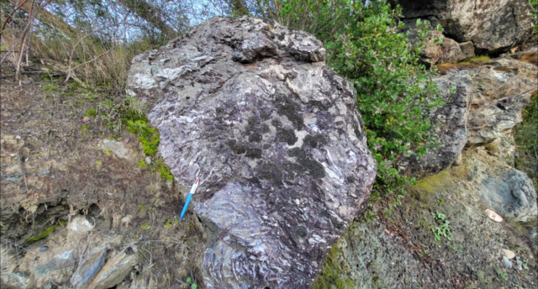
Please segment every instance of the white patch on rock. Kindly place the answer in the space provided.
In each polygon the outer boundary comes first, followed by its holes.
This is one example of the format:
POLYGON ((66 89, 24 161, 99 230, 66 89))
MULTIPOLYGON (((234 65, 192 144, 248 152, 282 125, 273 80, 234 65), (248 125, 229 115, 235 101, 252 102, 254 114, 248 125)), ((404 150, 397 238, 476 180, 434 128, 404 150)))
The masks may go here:
POLYGON ((68 225, 67 228, 72 231, 79 232, 88 232, 92 230, 94 226, 83 216, 79 215, 74 217, 68 225))

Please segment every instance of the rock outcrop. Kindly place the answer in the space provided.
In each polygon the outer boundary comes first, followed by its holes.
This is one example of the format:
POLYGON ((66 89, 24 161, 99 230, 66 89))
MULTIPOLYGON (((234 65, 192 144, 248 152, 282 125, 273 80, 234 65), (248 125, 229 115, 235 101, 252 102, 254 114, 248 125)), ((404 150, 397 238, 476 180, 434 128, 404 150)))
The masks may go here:
MULTIPOLYGON (((420 49, 419 59, 420 63, 424 64, 429 67, 438 63, 455 63, 472 58, 475 54, 473 43, 470 41, 462 43, 458 43, 449 37, 443 36, 442 32, 436 30, 435 28, 438 23, 435 19, 430 19, 423 20, 430 28, 428 39, 420 49), (441 39, 442 43, 435 43, 434 39, 441 39)), ((412 44, 415 42, 418 34, 416 27, 416 19, 403 19, 404 27, 402 31, 409 31, 409 38, 412 44)))
POLYGON ((470 101, 468 125, 469 145, 481 145, 489 143, 501 137, 512 130, 516 125, 522 121, 522 110, 530 101, 530 97, 537 92, 538 82, 537 76, 538 70, 535 65, 525 63, 509 58, 500 58, 492 61, 485 66, 478 68, 474 70, 473 85, 473 94, 470 101))
MULTIPOLYGON (((464 148, 480 146, 504 147, 501 151, 494 149, 495 153, 504 156, 513 155, 514 151, 513 146, 509 140, 513 139, 512 129, 522 121, 522 112, 524 108, 530 101, 530 97, 538 91, 538 69, 535 65, 517 60, 511 56, 491 60, 484 65, 476 68, 460 70, 456 69, 446 75, 436 78, 435 81, 442 92, 441 96, 446 103, 443 107, 432 112, 429 117, 432 122, 437 125, 436 130, 431 132, 441 144, 440 148, 429 150, 426 156, 418 158, 414 156, 401 159, 400 170, 407 175, 422 178, 436 174, 448 168, 457 161, 464 148)), ((520 53, 515 55, 525 55, 529 54, 520 53)))
POLYGON ((533 23, 529 16, 530 10, 526 0, 504 0, 496 1, 486 0, 476 1, 466 0, 462 1, 446 0, 405 0, 396 2, 403 7, 403 14, 407 19, 428 18, 441 24, 444 29, 444 34, 460 43, 471 41, 479 53, 497 53, 505 51, 524 42, 531 34, 533 23))
POLYGON ((129 76, 127 91, 152 106, 148 116, 152 125, 159 129, 161 138, 159 149, 178 184, 190 185, 198 176, 200 184, 191 204, 192 211, 205 225, 208 243, 203 260, 203 275, 206 288, 308 288, 319 272, 329 249, 366 204, 376 173, 375 164, 367 147, 361 118, 356 109, 356 95, 351 84, 328 68, 324 64, 325 50, 321 42, 305 32, 291 31, 276 23, 253 18, 243 17, 238 19, 213 18, 157 51, 149 51, 135 58, 129 76))
MULTIPOLYGON (((481 192, 485 185, 484 180, 493 179, 500 181, 495 172, 509 172, 513 170, 495 157, 490 155, 481 147, 465 151, 460 165, 419 181, 402 201, 402 205, 394 208, 390 217, 385 217, 382 211, 372 212, 377 216, 370 222, 355 222, 338 242, 335 254, 331 256, 331 264, 337 264, 341 271, 339 277, 351 288, 455 288, 475 287, 478 282, 480 288, 491 287, 515 287, 523 283, 536 286, 536 280, 533 276, 538 269, 535 255, 538 248, 538 236, 536 229, 528 230, 522 226, 518 230, 511 227, 509 222, 497 223, 489 219, 484 210, 488 208, 501 212, 484 200, 481 192), (439 239, 435 239, 434 230, 439 230, 442 224, 434 213, 445 214, 449 230, 446 237, 441 234, 439 239), (514 264, 511 269, 503 259, 503 249, 512 250, 517 256, 510 261, 514 264)), ((504 187, 497 187, 487 191, 496 195, 504 191, 509 194, 504 187)), ((534 198, 534 210, 536 210, 536 202, 534 198)))

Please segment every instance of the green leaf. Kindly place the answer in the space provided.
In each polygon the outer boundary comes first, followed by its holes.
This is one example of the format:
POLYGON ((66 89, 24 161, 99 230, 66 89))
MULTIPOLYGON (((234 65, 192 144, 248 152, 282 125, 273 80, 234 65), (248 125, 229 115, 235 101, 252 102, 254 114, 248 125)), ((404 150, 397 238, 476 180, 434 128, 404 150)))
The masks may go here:
POLYGON ((189 277, 187 277, 186 281, 187 283, 191 283, 191 278, 189 277))

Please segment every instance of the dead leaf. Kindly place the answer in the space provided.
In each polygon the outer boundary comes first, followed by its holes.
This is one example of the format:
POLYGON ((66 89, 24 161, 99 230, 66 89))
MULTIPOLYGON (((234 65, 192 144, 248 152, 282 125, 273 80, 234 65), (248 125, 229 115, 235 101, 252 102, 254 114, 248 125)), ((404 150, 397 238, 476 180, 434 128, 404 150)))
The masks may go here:
POLYGON ((82 121, 84 122, 88 122, 91 118, 87 116, 85 117, 84 117, 82 121))
POLYGON ((390 234, 390 231, 386 229, 384 231, 388 234, 390 234))
POLYGON ((124 144, 127 144, 129 142, 130 138, 131 137, 127 137, 124 141, 124 144))

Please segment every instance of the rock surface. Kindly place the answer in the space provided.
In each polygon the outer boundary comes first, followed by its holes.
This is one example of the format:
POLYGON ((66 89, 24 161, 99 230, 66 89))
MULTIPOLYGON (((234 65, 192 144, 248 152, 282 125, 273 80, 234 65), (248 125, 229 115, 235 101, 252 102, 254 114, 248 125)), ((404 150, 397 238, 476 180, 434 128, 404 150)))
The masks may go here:
MULTIPOLYGON (((513 143, 512 129, 522 121, 522 112, 524 108, 530 101, 530 97, 538 91, 538 69, 535 65, 517 60, 511 56, 493 59, 481 67, 461 70, 455 70, 446 75, 436 78, 435 81, 442 92, 441 96, 446 103, 443 107, 432 112, 429 117, 432 122, 441 126, 432 133, 442 145, 438 148, 430 150, 427 155, 418 159, 414 156, 402 159, 399 167, 406 175, 421 178, 433 175, 450 167, 458 158, 465 147, 484 146, 490 153, 499 157, 509 164, 513 161, 515 150, 513 143), (449 93, 452 88, 455 93, 449 93)), ((515 56, 523 57, 528 54, 520 53, 515 56)))
POLYGON ((404 0, 396 2, 403 7, 403 14, 407 19, 426 18, 434 18, 444 27, 444 34, 460 43, 469 41, 473 42, 476 49, 481 53, 499 53, 524 42, 530 35, 534 24, 529 16, 530 11, 526 0, 483 0, 479 1, 469 0, 458 1, 452 0, 404 0))
POLYGON ((482 186, 478 192, 485 201, 492 206, 495 211, 501 215, 507 217, 520 221, 527 221, 538 214, 537 203, 536 204, 537 197, 535 189, 531 179, 523 172, 513 169, 507 169, 498 175, 491 175, 482 181, 482 186))
POLYGON ((478 192, 483 185, 482 180, 490 177, 494 170, 504 170, 510 168, 480 147, 465 151, 460 165, 419 181, 402 201, 402 205, 395 207, 390 216, 375 208, 370 213, 376 217, 371 221, 355 222, 338 242, 331 254, 332 270, 338 270, 338 276, 344 281, 348 288, 497 288, 536 287, 538 282, 534 274, 538 268, 536 261, 536 247, 538 236, 535 229, 529 233, 526 229, 514 230, 506 218, 504 223, 497 223, 489 219, 484 211, 490 207, 482 198, 478 192), (516 255, 528 260, 527 267, 519 269, 517 274, 504 263, 502 249, 512 250, 516 255), (432 230, 442 225, 431 215, 436 212, 446 215, 450 230, 450 240, 442 235, 439 241, 435 239, 432 230))
POLYGON ((259 287, 308 288, 320 270, 329 249, 365 205, 375 177, 376 167, 366 144, 361 118, 356 109, 356 97, 351 84, 326 67, 324 62, 325 52, 322 43, 307 33, 290 30, 276 23, 245 17, 237 19, 213 18, 158 51, 150 51, 135 57, 128 79, 128 92, 152 106, 148 116, 152 125, 159 129, 161 140, 159 149, 176 180, 181 184, 190 185, 197 176, 202 180, 190 206, 206 227, 209 242, 203 258, 204 283, 209 288, 236 288, 259 287))
POLYGON ((473 84, 473 94, 470 100, 470 107, 468 123, 469 145, 474 145, 487 144, 501 137, 522 121, 522 109, 530 102, 530 98, 537 90, 538 85, 537 76, 538 70, 536 65, 528 64, 509 58, 494 59, 486 66, 478 68, 474 70, 473 84))

